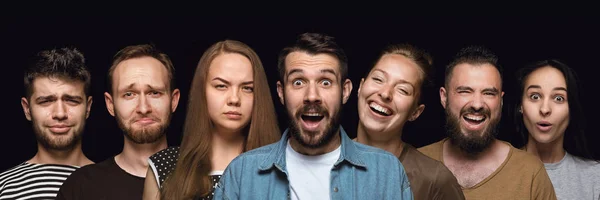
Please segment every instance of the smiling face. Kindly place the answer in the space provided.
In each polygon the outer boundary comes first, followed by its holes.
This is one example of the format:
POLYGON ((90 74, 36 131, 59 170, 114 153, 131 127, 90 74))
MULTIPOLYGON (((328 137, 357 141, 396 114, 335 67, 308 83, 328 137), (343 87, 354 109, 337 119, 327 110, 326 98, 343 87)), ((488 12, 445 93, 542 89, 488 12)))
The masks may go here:
POLYGON ((482 151, 488 147, 495 138, 496 134, 496 127, 500 121, 502 105, 502 97, 504 93, 502 91, 500 74, 496 68, 489 64, 473 65, 464 63, 456 65, 452 72, 451 79, 446 88, 442 87, 440 91, 441 100, 446 112, 447 125, 449 129, 451 142, 456 144, 464 151, 468 153, 477 153, 482 151))
POLYGON ((37 141, 43 147, 47 149, 60 150, 66 150, 71 149, 80 142, 85 126, 85 121, 89 115, 92 102, 92 97, 86 97, 84 90, 84 82, 72 80, 66 80, 55 77, 38 77, 32 82, 33 92, 29 99, 22 97, 21 102, 27 119, 31 121, 37 141))
POLYGON ((562 72, 555 68, 547 66, 535 70, 528 75, 524 85, 524 92, 522 98, 521 112, 522 110, 524 124, 530 135, 536 142, 546 144, 554 142, 562 142, 565 131, 569 123, 569 110, 566 81, 562 72))
POLYGON ((253 90, 254 86, 253 79, 253 69, 249 59, 242 55, 235 53, 226 53, 218 56, 211 62, 207 78, 206 88, 206 92, 208 112, 212 122, 219 133, 227 133, 232 132, 239 133, 243 128, 247 126, 251 119, 254 102, 254 95, 253 90))
POLYGON ((302 146, 310 148, 319 148, 329 143, 339 129, 339 122, 341 107, 346 102, 352 86, 349 80, 341 80, 339 63, 336 57, 326 54, 320 54, 312 55, 302 52, 292 52, 285 58, 285 75, 283 83, 277 82, 279 96, 281 101, 285 105, 291 120, 290 133, 302 146))
POLYGON ((416 119, 423 110, 424 105, 418 105, 423 73, 417 64, 405 56, 396 54, 383 55, 366 78, 362 80, 358 92, 358 112, 360 120, 359 129, 362 128, 372 137, 393 137, 400 133, 405 123, 416 119))
POLYGON ((114 70, 112 94, 105 93, 105 99, 107 108, 110 114, 115 117, 119 126, 124 132, 126 138, 138 144, 151 143, 155 142, 163 138, 170 121, 171 115, 175 110, 177 106, 179 98, 179 90, 169 91, 170 85, 167 69, 161 62, 154 58, 150 57, 141 57, 121 61, 114 70))

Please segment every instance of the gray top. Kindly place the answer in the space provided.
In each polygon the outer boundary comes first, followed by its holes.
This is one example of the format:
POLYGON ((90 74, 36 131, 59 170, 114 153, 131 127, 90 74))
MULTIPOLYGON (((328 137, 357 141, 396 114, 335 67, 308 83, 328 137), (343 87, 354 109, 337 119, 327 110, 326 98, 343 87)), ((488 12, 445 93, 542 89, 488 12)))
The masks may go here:
POLYGON ((558 200, 600 200, 600 162, 589 160, 585 160, 567 153, 562 160, 556 163, 544 163, 545 167, 554 187, 558 200))

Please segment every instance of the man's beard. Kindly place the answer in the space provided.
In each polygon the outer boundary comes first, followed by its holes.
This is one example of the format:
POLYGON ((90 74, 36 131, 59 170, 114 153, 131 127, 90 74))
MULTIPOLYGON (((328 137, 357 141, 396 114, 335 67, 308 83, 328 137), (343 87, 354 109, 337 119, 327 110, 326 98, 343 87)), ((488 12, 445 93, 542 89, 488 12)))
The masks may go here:
POLYGON ((309 111, 314 112, 321 113, 324 117, 329 115, 328 110, 319 105, 315 104, 307 104, 301 108, 293 115, 289 114, 290 119, 290 123, 289 130, 291 136, 301 145, 308 148, 315 149, 324 146, 330 142, 339 130, 339 121, 341 110, 334 114, 325 128, 322 135, 319 135, 319 132, 306 131, 302 131, 298 124, 302 114, 309 111), (309 137, 309 138, 303 137, 303 134, 309 137))
POLYGON ((446 128, 448 133, 449 139, 453 145, 457 145, 462 151, 472 156, 475 156, 487 149, 492 143, 498 134, 498 129, 499 119, 495 120, 491 118, 490 110, 487 108, 483 108, 478 111, 474 110, 472 107, 464 108, 460 111, 459 115, 455 115, 449 111, 447 102, 445 113, 446 113, 446 128), (467 131, 467 133, 462 133, 460 125, 461 116, 467 113, 479 113, 484 115, 487 119, 489 124, 480 131, 475 132, 467 131))
MULTIPOLYGON (((82 135, 83 130, 73 130, 73 134, 72 136, 65 139, 61 138, 57 138, 53 139, 49 136, 50 133, 46 134, 36 126, 35 125, 33 126, 36 139, 45 149, 61 151, 70 150, 74 148, 81 141, 82 135)), ((35 120, 32 120, 33 124, 35 124, 35 120)), ((80 125, 84 126, 84 124, 80 125)))
MULTIPOLYGON (((167 117, 164 123, 157 122, 158 126, 143 127, 137 130, 131 127, 126 126, 122 119, 119 116, 115 111, 115 117, 119 127, 121 128, 127 138, 137 144, 142 144, 153 143, 157 141, 163 137, 166 133, 167 127, 170 121, 171 114, 167 117)), ((133 120, 129 123, 132 124, 133 120)))

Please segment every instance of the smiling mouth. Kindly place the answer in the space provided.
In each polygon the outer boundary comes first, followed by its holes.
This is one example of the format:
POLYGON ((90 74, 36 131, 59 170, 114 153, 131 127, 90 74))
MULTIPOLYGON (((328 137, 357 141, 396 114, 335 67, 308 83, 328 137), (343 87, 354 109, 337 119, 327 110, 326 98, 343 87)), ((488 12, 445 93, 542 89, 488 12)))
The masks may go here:
POLYGON ((372 102, 369 104, 369 108, 376 113, 383 116, 391 116, 392 112, 388 109, 374 102, 372 102))
POLYGON ((466 114, 468 115, 464 115, 463 118, 465 121, 471 124, 479 124, 485 121, 486 117, 482 115, 474 115, 466 114))

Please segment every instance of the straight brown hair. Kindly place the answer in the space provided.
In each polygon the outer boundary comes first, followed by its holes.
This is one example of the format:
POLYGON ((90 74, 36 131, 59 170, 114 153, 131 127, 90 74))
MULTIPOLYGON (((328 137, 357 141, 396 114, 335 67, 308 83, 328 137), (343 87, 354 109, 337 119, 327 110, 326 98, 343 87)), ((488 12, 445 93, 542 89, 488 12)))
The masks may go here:
POLYGON ((190 88, 186 119, 184 123, 184 131, 178 160, 175 169, 166 179, 161 190, 161 199, 192 199, 208 195, 212 190, 212 185, 208 175, 211 170, 211 140, 214 127, 207 111, 206 80, 210 64, 217 56, 228 53, 236 53, 248 57, 253 67, 254 89, 254 102, 252 114, 249 125, 244 129, 246 138, 244 151, 251 150, 277 141, 281 136, 265 72, 262 64, 257 54, 248 46, 242 42, 231 40, 224 40, 216 43, 206 50, 198 63, 190 88))

